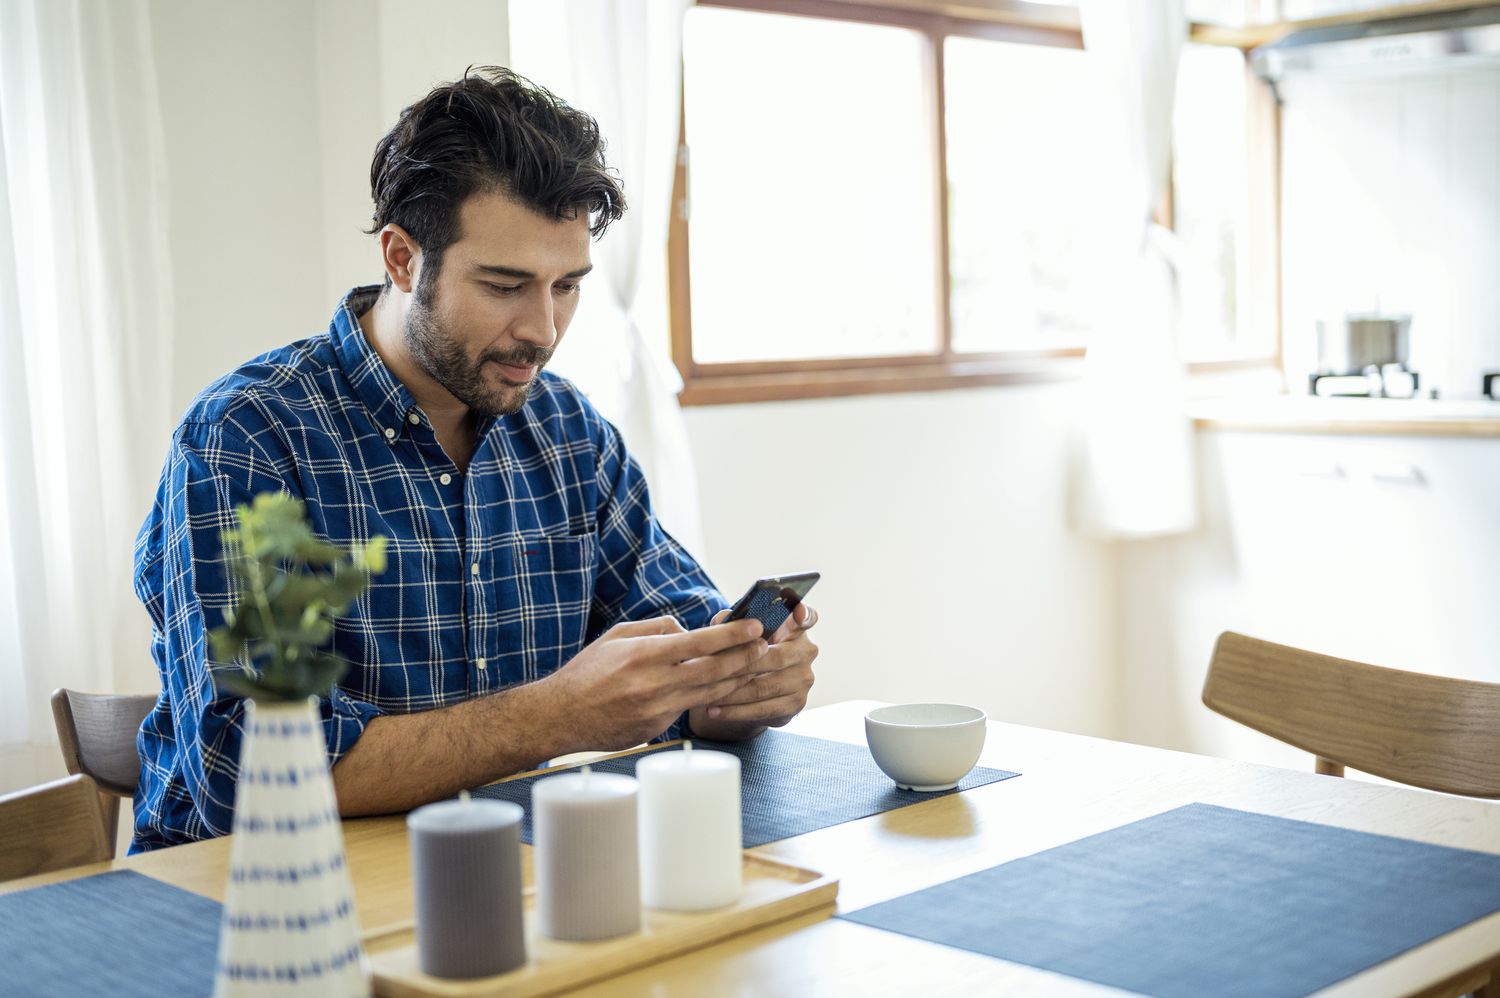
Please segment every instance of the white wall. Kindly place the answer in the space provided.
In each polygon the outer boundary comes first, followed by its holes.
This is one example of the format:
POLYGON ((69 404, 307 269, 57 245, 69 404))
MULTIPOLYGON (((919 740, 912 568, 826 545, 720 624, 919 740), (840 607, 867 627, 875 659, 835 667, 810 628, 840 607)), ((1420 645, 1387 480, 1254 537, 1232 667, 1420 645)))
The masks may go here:
POLYGON ((315 101, 317 57, 312 6, 297 0, 269 0, 258 4, 157 0, 150 6, 170 182, 169 234, 175 293, 174 363, 169 383, 174 416, 210 381, 257 353, 316 331, 332 307, 323 300, 323 237, 317 181, 321 150, 315 101))
POLYGON ((505 63, 509 55, 505 0, 446 0, 437 18, 432 7, 381 0, 259 0, 153 0, 151 14, 171 182, 170 235, 177 313, 174 365, 167 387, 178 412, 210 381, 260 352, 324 330, 340 295, 354 284, 377 282, 381 275, 374 240, 360 231, 370 225, 369 166, 375 144, 403 107, 441 80, 458 76, 471 64, 505 63))
POLYGON ((1393 75, 1299 75, 1283 83, 1283 249, 1285 346, 1289 382, 1296 389, 1316 365, 1315 321, 1339 322, 1346 312, 1379 310, 1412 314, 1412 366, 1447 397, 1476 397, 1482 370, 1500 370, 1500 237, 1500 66, 1447 60, 1422 71, 1393 75))
POLYGON ((700 476, 706 540, 705 567, 732 599, 756 577, 812 568, 824 575, 809 601, 819 609, 820 658, 814 704, 864 696, 888 701, 955 700, 980 706, 999 719, 1107 736, 1118 733, 1113 547, 1073 535, 1066 523, 1065 458, 1076 384, 1053 385, 688 409, 687 421, 700 476))
POLYGON ((317 0, 316 31, 319 56, 317 110, 322 140, 322 197, 325 268, 323 290, 326 320, 338 298, 353 285, 379 282, 382 276, 374 240, 364 232, 371 224, 369 170, 375 144, 394 123, 401 110, 441 82, 458 78, 469 66, 504 65, 509 62, 509 28, 507 0, 445 0, 440 7, 389 0, 317 0))

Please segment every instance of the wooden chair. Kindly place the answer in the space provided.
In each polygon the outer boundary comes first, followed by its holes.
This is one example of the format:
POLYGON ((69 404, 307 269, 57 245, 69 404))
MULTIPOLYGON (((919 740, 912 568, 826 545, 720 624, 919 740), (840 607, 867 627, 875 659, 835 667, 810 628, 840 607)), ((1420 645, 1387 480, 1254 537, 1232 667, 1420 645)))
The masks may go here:
POLYGON ((111 859, 114 853, 114 839, 106 837, 102 799, 98 786, 87 775, 74 775, 35 787, 0 796, 0 881, 111 859))
POLYGON ((136 746, 136 736, 143 720, 155 704, 155 695, 88 694, 58 688, 51 696, 53 715, 65 764, 69 773, 89 775, 103 795, 102 810, 105 831, 110 845, 110 858, 114 855, 120 798, 133 798, 139 778, 140 761, 136 746))
POLYGON ((1217 641, 1202 695, 1203 703, 1217 712, 1315 755, 1317 772, 1342 777, 1345 766, 1419 788, 1476 797, 1500 798, 1500 685, 1403 671, 1347 661, 1225 631, 1217 641))

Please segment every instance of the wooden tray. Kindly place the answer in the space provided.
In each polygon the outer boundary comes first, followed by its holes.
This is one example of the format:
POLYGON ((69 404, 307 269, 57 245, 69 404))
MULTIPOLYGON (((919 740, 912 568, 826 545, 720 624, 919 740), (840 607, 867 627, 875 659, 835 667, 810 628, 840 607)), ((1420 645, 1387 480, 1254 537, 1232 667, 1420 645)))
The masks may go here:
POLYGON ((743 890, 738 904, 702 913, 677 913, 643 909, 641 932, 597 942, 564 942, 541 936, 536 929, 534 891, 528 890, 524 901, 528 963, 522 968, 497 976, 465 980, 434 978, 419 971, 415 934, 407 929, 399 941, 372 946, 371 959, 376 995, 404 998, 411 996, 543 996, 652 964, 740 933, 822 908, 825 915, 832 914, 839 882, 816 872, 747 853, 743 855, 743 890))

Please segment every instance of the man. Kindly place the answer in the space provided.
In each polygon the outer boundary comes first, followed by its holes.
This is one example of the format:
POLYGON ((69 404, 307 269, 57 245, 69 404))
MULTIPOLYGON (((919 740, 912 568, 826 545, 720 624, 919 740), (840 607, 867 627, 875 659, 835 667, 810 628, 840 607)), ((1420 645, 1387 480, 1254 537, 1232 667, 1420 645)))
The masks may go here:
POLYGON ((349 291, 326 333, 266 354, 214 383, 194 401, 175 434, 155 502, 136 544, 136 589, 154 622, 153 651, 164 689, 141 730, 134 852, 229 832, 245 706, 213 683, 205 638, 234 596, 223 565, 219 531, 232 525, 234 507, 261 492, 283 490, 303 499, 315 531, 344 546, 387 535, 389 567, 335 628, 334 647, 352 666, 321 707, 340 811, 349 816, 405 810, 580 749, 618 749, 677 734, 743 740, 790 719, 805 705, 816 651, 807 634, 817 615, 804 605, 768 642, 754 621, 719 623, 727 603, 692 558, 656 523, 642 474, 613 429, 568 382, 542 370, 569 324, 590 265, 590 242, 625 210, 620 186, 607 170, 595 121, 507 71, 490 68, 438 88, 408 109, 376 148, 371 177, 384 284, 349 291))

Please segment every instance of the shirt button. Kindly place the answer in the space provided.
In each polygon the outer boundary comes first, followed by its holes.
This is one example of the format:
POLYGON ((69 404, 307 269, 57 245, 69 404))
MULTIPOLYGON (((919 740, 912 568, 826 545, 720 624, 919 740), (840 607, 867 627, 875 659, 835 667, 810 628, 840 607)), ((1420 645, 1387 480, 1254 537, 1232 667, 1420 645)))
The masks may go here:
POLYGON ((478 575, 480 571, 479 563, 475 562, 471 564, 471 575, 476 576, 478 575))
POLYGON ((411 424, 415 425, 420 423, 420 416, 415 412, 411 412, 408 416, 408 420, 411 424))
POLYGON ((476 658, 475 665, 480 670, 484 670, 487 664, 487 660, 484 657, 476 658))
POLYGON ((439 479, 440 483, 445 486, 450 484, 452 480, 452 476, 447 473, 442 473, 439 479))
POLYGON ((392 428, 386 428, 384 431, 384 435, 387 440, 393 440, 396 436, 396 430, 392 428))

